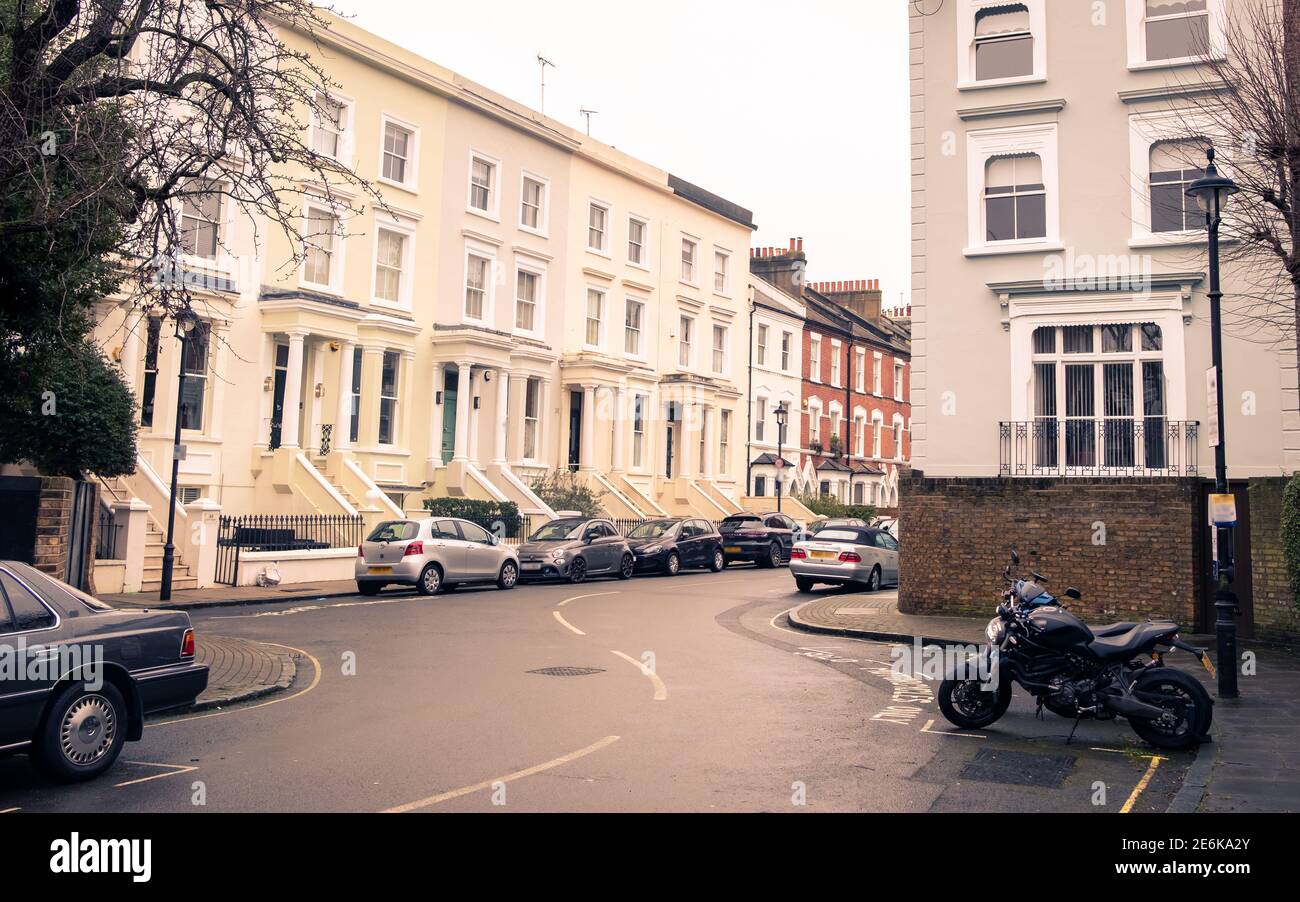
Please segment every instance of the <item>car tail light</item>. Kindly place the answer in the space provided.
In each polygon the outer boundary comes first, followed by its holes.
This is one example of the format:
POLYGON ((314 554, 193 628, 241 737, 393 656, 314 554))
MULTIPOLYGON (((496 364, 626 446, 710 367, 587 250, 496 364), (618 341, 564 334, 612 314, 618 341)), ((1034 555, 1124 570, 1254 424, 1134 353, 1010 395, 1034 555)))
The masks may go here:
POLYGON ((791 552, 791 559, 806 559, 806 553, 804 549, 798 548, 794 548, 791 552))
POLYGON ((759 538, 763 537, 764 533, 752 530, 745 530, 735 533, 740 536, 747 538, 759 538))
POLYGON ((855 552, 846 551, 841 553, 839 557, 839 562, 850 563, 860 563, 862 559, 861 559, 860 555, 855 552))
POLYGON ((412 541, 406 548, 404 552, 404 556, 419 555, 424 555, 424 549, 422 541, 416 540, 418 541, 412 541))
POLYGON ((191 628, 186 630, 183 637, 180 657, 185 658, 190 658, 194 657, 196 644, 195 635, 195 631, 191 628))

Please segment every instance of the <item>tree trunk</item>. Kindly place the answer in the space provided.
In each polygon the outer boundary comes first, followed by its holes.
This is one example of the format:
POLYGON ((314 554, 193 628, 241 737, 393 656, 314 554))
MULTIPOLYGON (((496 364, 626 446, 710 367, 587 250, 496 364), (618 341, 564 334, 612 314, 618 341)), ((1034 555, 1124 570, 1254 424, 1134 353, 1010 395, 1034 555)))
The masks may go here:
POLYGON ((1296 342, 1298 385, 1300 390, 1300 0, 1282 0, 1283 50, 1286 89, 1284 97, 1286 150, 1288 160, 1289 196, 1289 229, 1291 244, 1288 268, 1293 288, 1294 335, 1296 342))

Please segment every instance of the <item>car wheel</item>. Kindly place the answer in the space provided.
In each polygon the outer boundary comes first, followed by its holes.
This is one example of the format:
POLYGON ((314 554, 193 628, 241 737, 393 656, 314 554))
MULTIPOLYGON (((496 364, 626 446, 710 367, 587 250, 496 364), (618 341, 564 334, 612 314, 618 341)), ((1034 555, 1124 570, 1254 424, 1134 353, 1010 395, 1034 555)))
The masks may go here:
POLYGON ((723 570, 726 566, 726 560, 723 552, 719 550, 715 550, 711 559, 710 570, 715 573, 723 570))
POLYGON ((94 778, 112 766, 121 752, 129 725, 126 703, 116 686, 106 682, 96 691, 91 691, 79 681, 67 687, 57 698, 49 710, 36 738, 33 762, 48 778, 61 782, 76 782, 94 778))
POLYGON ((377 596, 383 587, 383 584, 375 583, 357 583, 359 594, 366 596, 377 596))
POLYGON ((506 561, 502 567, 497 582, 498 589, 506 590, 513 589, 517 583, 519 574, 517 565, 512 561, 506 561))
POLYGON ((868 592, 875 592, 880 588, 881 582, 881 572, 879 567, 874 567, 863 589, 868 592))
POLYGON ((770 546, 766 557, 761 559, 757 562, 759 566, 766 568, 775 568, 780 566, 782 562, 781 548, 779 543, 773 542, 770 546))
POLYGON ((587 566, 584 558, 579 557, 574 559, 569 567, 568 576, 569 583, 580 583, 585 580, 587 573, 587 566))
POLYGON ((673 576, 677 575, 680 570, 680 558, 676 552, 671 552, 666 560, 664 570, 666 575, 673 576))
POLYGON ((442 573, 435 564, 429 564, 421 573, 417 583, 417 591, 423 596, 431 596, 437 593, 442 586, 442 573))
POLYGON ((798 591, 802 593, 809 593, 813 591, 815 584, 811 579, 796 577, 795 582, 798 591))
POLYGON ((632 578, 635 570, 635 559, 633 555, 629 553, 623 556, 618 574, 619 578, 625 580, 632 578))

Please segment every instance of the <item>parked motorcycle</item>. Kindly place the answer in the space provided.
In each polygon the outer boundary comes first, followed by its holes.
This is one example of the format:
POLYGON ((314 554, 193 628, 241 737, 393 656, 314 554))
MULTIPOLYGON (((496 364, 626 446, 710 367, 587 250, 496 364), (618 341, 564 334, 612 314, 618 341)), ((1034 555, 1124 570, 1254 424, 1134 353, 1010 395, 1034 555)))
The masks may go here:
MULTIPOLYGON (((938 701, 945 718, 958 727, 977 730, 996 722, 1010 706, 1013 682, 1037 698, 1039 707, 1076 721, 1125 717, 1138 735, 1155 747, 1181 749, 1195 745, 1210 729, 1213 701, 1201 683, 1184 671, 1164 665, 1164 655, 1175 648, 1191 653, 1213 674, 1215 670, 1205 651, 1182 640, 1174 621, 1122 622, 1092 629, 1065 609, 1065 605, 1044 588, 1047 578, 1033 571, 1029 580, 1014 575, 1020 559, 1014 550, 1003 575, 1010 585, 986 629, 989 645, 981 651, 978 673, 972 666, 960 673, 954 665, 940 685, 938 701)), ((1077 589, 1067 588, 1064 597, 1075 600, 1083 597, 1077 589)))

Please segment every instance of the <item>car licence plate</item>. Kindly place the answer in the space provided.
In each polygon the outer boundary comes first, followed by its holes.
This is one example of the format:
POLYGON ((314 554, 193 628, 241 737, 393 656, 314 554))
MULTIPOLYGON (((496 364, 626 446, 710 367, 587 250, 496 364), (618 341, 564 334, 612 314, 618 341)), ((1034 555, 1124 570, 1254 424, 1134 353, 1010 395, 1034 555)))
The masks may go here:
POLYGON ((1203 652, 1200 659, 1203 665, 1212 677, 1216 677, 1217 676, 1215 668, 1207 653, 1203 652))
POLYGON ((831 551, 819 551, 815 550, 811 552, 811 557, 817 559, 834 559, 837 557, 835 553, 831 551))
POLYGON ((540 563, 522 563, 520 568, 524 571, 539 571, 542 566, 540 563))
POLYGON ((724 552, 730 554, 736 554, 741 553, 741 548, 738 546, 724 546, 724 552))
POLYGON ((393 573, 393 568, 390 566, 371 566, 368 571, 370 575, 387 575, 393 573))

